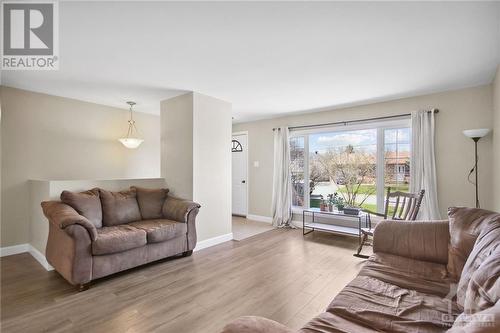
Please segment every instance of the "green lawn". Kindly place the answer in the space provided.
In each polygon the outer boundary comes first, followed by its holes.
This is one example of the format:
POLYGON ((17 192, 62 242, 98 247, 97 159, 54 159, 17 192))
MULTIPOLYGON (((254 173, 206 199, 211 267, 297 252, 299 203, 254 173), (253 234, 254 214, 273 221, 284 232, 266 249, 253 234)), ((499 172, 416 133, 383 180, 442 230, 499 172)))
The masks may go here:
POLYGON ((367 203, 363 204, 360 206, 364 209, 371 210, 369 211, 377 212, 377 205, 375 204, 365 204, 367 203))
MULTIPOLYGON (((375 185, 373 184, 361 184, 359 188, 357 193, 360 194, 366 194, 370 193, 375 194, 375 185)), ((385 186, 385 192, 387 189, 387 187, 391 186, 391 192, 397 191, 401 191, 406 192, 410 189, 408 184, 401 184, 397 185, 393 184, 390 184, 385 186)), ((347 193, 346 187, 343 185, 339 185, 338 191, 343 193, 347 193)))

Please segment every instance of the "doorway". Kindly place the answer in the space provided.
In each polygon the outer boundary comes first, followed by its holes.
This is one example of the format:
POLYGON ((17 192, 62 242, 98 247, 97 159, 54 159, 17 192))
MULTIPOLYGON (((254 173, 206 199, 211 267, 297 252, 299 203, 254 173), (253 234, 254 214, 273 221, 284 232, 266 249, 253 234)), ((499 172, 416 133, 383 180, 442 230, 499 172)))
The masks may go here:
POLYGON ((239 132, 237 133, 233 133, 232 142, 232 215, 247 216, 248 202, 248 132, 239 132))

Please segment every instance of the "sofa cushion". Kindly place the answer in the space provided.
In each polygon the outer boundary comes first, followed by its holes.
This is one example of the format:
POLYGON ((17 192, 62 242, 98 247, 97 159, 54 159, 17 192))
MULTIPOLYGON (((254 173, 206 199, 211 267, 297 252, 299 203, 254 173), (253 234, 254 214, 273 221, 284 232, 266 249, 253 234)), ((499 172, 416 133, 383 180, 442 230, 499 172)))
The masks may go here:
POLYGON ((94 189, 82 192, 77 192, 63 191, 60 196, 61 201, 66 204, 70 206, 74 209, 81 215, 88 219, 96 228, 102 227, 102 210, 100 198, 99 189, 95 188, 94 189))
POLYGON ((137 199, 140 210, 141 215, 143 220, 152 219, 162 219, 162 208, 166 198, 169 191, 168 189, 150 189, 133 186, 132 185, 131 189, 135 189, 137 193, 137 199))
POLYGON ((478 239, 475 246, 464 267, 463 273, 458 286, 457 295, 457 300, 464 308, 465 313, 472 314, 490 307, 497 303, 500 298, 500 228, 482 234, 478 239), (470 275, 470 279, 465 277, 470 275))
POLYGON ((169 220, 165 219, 153 219, 151 220, 146 220, 129 223, 132 226, 145 231, 147 234, 147 242, 150 243, 162 242, 171 239, 187 234, 187 224, 169 220))
POLYGON ((477 238, 482 230, 492 224, 498 224, 500 220, 500 214, 481 209, 460 207, 451 207, 448 212, 450 224, 450 242, 447 268, 451 277, 457 281, 459 280, 464 266, 477 238))
POLYGON ((112 226, 131 222, 141 220, 141 216, 137 200, 137 194, 135 188, 128 191, 112 192, 101 189, 99 189, 101 199, 103 215, 103 226, 112 226))
MULTIPOLYGON (((308 322, 298 333, 360 333, 375 333, 381 331, 374 328, 368 323, 357 322, 329 312, 324 312, 319 315, 308 322)), ((239 333, 239 331, 234 332, 239 333)))
POLYGON ((450 289, 451 280, 446 277, 447 273, 445 264, 422 261, 385 253, 374 253, 361 269, 359 275, 375 278, 384 282, 396 285, 402 288, 414 290, 423 293, 444 297, 449 293, 450 289))
MULTIPOLYGON (((428 294, 405 288, 368 276, 358 276, 345 287, 334 299, 327 309, 328 313, 342 318, 346 320, 342 325, 347 325, 336 330, 332 329, 331 332, 358 332, 353 328, 360 326, 367 328, 359 331, 374 330, 388 332, 442 332, 451 327, 453 323, 453 318, 461 312, 455 303, 441 296, 428 294), (353 327, 349 322, 357 323, 353 327)), ((333 322, 333 327, 337 328, 338 319, 333 322)))
POLYGON ((101 255, 121 252, 146 245, 147 242, 146 237, 146 232, 142 230, 129 225, 116 225, 118 226, 104 227, 97 230, 98 234, 97 238, 92 244, 92 253, 95 255, 101 255))

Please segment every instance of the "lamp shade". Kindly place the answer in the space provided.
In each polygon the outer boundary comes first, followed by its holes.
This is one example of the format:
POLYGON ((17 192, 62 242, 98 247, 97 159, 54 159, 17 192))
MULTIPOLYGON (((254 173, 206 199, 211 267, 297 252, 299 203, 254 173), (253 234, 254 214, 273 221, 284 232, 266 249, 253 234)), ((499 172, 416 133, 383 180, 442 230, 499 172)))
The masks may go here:
POLYGON ((484 129, 472 129, 464 130, 463 133, 466 136, 470 138, 481 138, 487 135, 490 131, 490 129, 482 128, 484 129))
POLYGON ((135 138, 122 138, 118 140, 127 148, 132 149, 138 148, 137 147, 144 141, 143 139, 135 138))

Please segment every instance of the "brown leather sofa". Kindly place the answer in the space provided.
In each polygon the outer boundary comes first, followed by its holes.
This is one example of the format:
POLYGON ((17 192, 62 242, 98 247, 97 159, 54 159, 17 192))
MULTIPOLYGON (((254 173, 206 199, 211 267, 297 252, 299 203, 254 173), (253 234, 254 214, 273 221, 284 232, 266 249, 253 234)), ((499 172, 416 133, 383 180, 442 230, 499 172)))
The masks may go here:
MULTIPOLYGON (((303 333, 350 332, 356 333, 375 332, 485 332, 500 332, 500 214, 480 209, 464 208, 450 208, 448 221, 417 222, 383 221, 376 227, 374 235, 374 253, 365 263, 357 277, 346 286, 333 300, 324 312, 305 325, 299 332, 303 333)), ((224 328, 223 333, 290 333, 295 332, 280 324, 264 318, 247 316, 235 320, 224 328)))
POLYGON ((184 200, 168 195, 168 189, 150 189, 131 187, 129 191, 111 192, 101 189, 95 189, 78 193, 63 191, 61 195, 61 201, 49 201, 41 203, 45 215, 49 221, 49 234, 46 249, 46 259, 67 281, 83 290, 87 288, 90 281, 160 259, 177 255, 190 256, 196 244, 195 219, 201 206, 193 201, 184 200))

